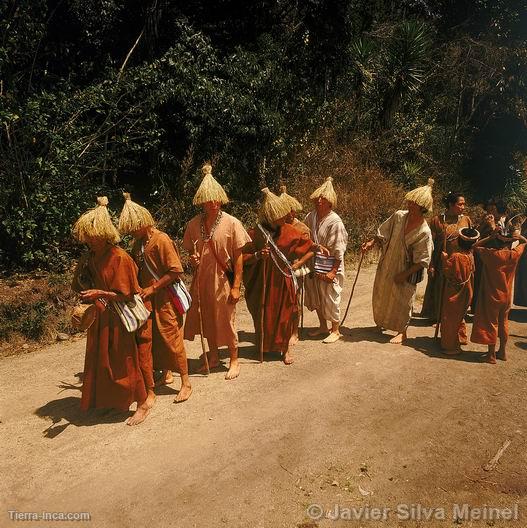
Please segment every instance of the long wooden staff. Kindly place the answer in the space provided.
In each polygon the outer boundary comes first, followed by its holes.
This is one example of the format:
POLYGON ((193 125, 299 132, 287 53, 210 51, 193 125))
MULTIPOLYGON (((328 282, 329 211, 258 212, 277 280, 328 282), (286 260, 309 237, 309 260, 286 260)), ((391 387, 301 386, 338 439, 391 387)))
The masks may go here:
POLYGON ((362 264, 364 256, 364 252, 361 252, 361 255, 358 266, 357 271, 352 288, 350 296, 344 316, 340 324, 341 327, 344 323, 346 318, 350 307, 351 301, 353 297, 356 284, 358 279, 362 264))
POLYGON ((263 350, 264 342, 264 320, 265 308, 267 271, 267 258, 264 257, 262 264, 262 275, 263 279, 262 294, 260 308, 260 324, 259 347, 259 354, 260 362, 263 363, 264 354, 263 350))
POLYGON ((301 303, 301 325, 299 339, 302 335, 304 330, 304 301, 305 281, 305 276, 302 276, 301 281, 301 293, 300 297, 301 303))
MULTIPOLYGON (((200 256, 200 261, 196 269, 196 273, 195 278, 197 286, 197 298, 198 304, 197 308, 200 328, 200 335, 201 341, 202 351, 204 358, 207 377, 210 373, 210 371, 207 352, 205 343, 203 327, 203 322, 201 310, 200 284, 201 254, 200 256)), ((198 240, 193 241, 194 249, 194 254, 197 255, 197 246, 198 240)))
MULTIPOLYGON (((443 267, 443 263, 442 254, 440 256, 440 266, 441 274, 440 291, 439 302, 438 319, 436 323, 434 338, 437 341, 441 324, 443 308, 443 304, 444 292, 446 284, 443 267)), ((446 226, 446 216, 444 219, 444 225, 443 234, 444 238, 443 243, 443 252, 447 253, 446 252, 447 233, 446 226)))

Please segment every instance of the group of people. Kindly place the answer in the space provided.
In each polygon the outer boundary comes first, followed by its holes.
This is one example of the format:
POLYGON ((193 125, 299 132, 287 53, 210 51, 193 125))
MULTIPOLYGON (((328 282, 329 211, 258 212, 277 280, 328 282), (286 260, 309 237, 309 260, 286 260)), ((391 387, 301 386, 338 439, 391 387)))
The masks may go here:
POLYGON ((174 382, 174 371, 181 376, 181 388, 174 402, 184 402, 192 393, 184 342, 200 336, 203 348, 201 373, 206 373, 220 365, 219 348, 226 347, 231 357, 225 379, 232 380, 239 376, 238 339, 235 316, 242 283, 245 287, 245 298, 254 323, 257 347, 261 358, 267 353, 280 353, 285 364, 293 364, 292 347, 298 339, 300 291, 305 292, 305 306, 318 314, 319 326, 311 335, 322 336, 324 343, 333 343, 340 338, 340 299, 344 278, 344 255, 347 244, 347 233, 341 219, 333 210, 338 200, 330 177, 310 196, 315 208, 302 223, 296 216, 303 208, 283 187, 279 196, 264 188, 258 223, 248 233, 239 220, 221 209, 229 201, 226 192, 213 176, 211 165, 203 166, 203 178, 192 202, 203 210, 188 223, 183 238, 183 247, 189 254, 194 273, 190 291, 190 305, 184 317, 179 303, 174 300, 173 284, 181 285, 183 269, 178 248, 168 235, 157 228, 151 213, 125 193, 125 202, 116 228, 107 209, 108 199, 99 197, 97 206, 83 214, 73 226, 73 236, 90 250, 79 260, 74 274, 73 289, 79 293, 83 306, 93 308, 87 329, 87 341, 81 404, 81 409, 113 407, 125 411, 136 401, 138 410, 126 421, 130 426, 143 422, 155 402, 155 386, 174 382), (141 304, 151 314, 132 332, 124 322, 120 303, 141 304), (117 245, 122 235, 131 235, 134 240, 131 255, 117 245), (312 261, 316 263, 314 272, 308 267, 312 261))
MULTIPOLYGON (((263 189, 258 223, 247 232, 240 221, 221 209, 229 201, 226 192, 212 174, 212 166, 204 164, 202 181, 192 202, 203 210, 187 224, 182 242, 194 271, 189 295, 182 282, 183 267, 177 246, 166 233, 159 230, 150 212, 126 195, 117 228, 113 223, 105 197, 99 198, 97 206, 83 214, 73 226, 73 236, 90 250, 78 261, 72 285, 89 313, 81 408, 113 408, 126 411, 134 401, 138 407, 127 423, 134 426, 145 420, 155 402, 155 386, 173 383, 176 372, 182 380, 175 403, 186 401, 192 393, 184 342, 200 337, 203 350, 200 372, 207 373, 220 365, 220 348, 227 347, 230 359, 225 379, 232 380, 240 375, 236 310, 242 284, 248 309, 254 322, 256 345, 262 361, 264 354, 279 353, 286 365, 293 363, 292 348, 298 340, 301 306, 316 312, 319 324, 309 335, 329 345, 340 339, 340 304, 345 274, 344 261, 348 237, 343 221, 335 211, 337 196, 330 177, 310 195, 313 207, 302 222, 296 217, 302 210, 301 204, 282 187, 279 194, 263 189), (117 245, 122 235, 132 235, 134 242, 131 255, 117 245)), ((429 279, 423 312, 441 326, 441 344, 447 353, 459 353, 467 340, 464 319, 471 302, 476 269, 471 247, 479 257, 480 287, 471 340, 489 345, 488 362, 495 362, 497 336, 501 339, 497 358, 505 359, 506 323, 514 272, 526 240, 516 231, 512 232, 492 214, 485 219, 490 229, 482 241, 464 213, 464 199, 460 194, 447 197, 447 211, 427 224, 424 216, 432 210, 432 181, 406 194, 405 210, 397 211, 380 226, 375 237, 362 245, 363 253, 377 246, 382 250, 373 288, 373 316, 378 329, 396 332, 391 343, 405 342, 416 289, 427 267, 429 279)))
POLYGON ((508 337, 508 316, 512 302, 514 278, 517 274, 514 301, 517 305, 527 306, 527 256, 523 256, 527 241, 521 232, 526 215, 517 215, 507 219, 507 209, 503 202, 489 201, 486 214, 476 230, 465 212, 465 197, 458 193, 449 193, 444 199, 445 211, 426 222, 424 215, 430 212, 433 204, 432 191, 433 179, 428 184, 406 194, 406 210, 397 211, 380 226, 376 236, 362 246, 363 253, 378 245, 381 250, 373 291, 373 314, 378 330, 388 329, 396 332, 390 343, 403 343, 407 338, 407 329, 411 318, 416 286, 422 279, 427 268, 428 278, 421 315, 436 325, 436 338, 440 334, 441 348, 445 354, 456 355, 462 352, 462 345, 469 344, 465 320, 471 307, 473 316, 473 323, 470 341, 488 346, 485 362, 495 364, 497 359, 506 360, 506 348, 508 337))

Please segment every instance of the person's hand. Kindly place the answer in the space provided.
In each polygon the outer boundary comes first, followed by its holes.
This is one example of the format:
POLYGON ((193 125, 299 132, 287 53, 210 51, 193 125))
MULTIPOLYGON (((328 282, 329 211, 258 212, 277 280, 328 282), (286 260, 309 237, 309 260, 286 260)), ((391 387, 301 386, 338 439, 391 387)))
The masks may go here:
POLYGON ((429 267, 427 271, 427 273, 430 278, 434 278, 435 276, 435 268, 433 267, 429 267))
POLYGON ((488 225, 491 230, 492 231, 496 231, 496 229, 500 229, 496 226, 495 218, 494 215, 490 214, 487 214, 485 217, 485 221, 488 225))
POLYGON ((325 247, 319 244, 317 248, 319 253, 326 257, 330 256, 330 250, 325 247))
POLYGON ((375 240, 373 239, 363 243, 361 247, 361 251, 364 253, 368 252, 369 251, 373 248, 375 244, 375 240))
POLYGON ((228 303, 231 304, 237 304, 240 298, 240 288, 238 287, 232 287, 228 298, 228 303))
POLYGON ((148 300, 151 296, 155 294, 155 290, 153 286, 153 285, 143 289, 140 294, 140 296, 143 301, 148 300))
POLYGON ((84 301, 92 302, 97 300, 97 298, 102 297, 102 298, 106 297, 106 292, 102 290, 94 289, 88 289, 90 290, 85 290, 80 292, 81 300, 84 301))
POLYGON ((196 268, 199 266, 200 260, 200 255, 199 253, 195 253, 190 257, 191 261, 191 265, 195 268, 196 268))
POLYGON ((298 259, 294 261, 291 266, 292 270, 295 271, 301 268, 300 259, 299 261, 298 259))
POLYGON ((396 284, 400 284, 404 283, 407 277, 407 275, 405 271, 398 273, 394 276, 394 280, 396 284))
POLYGON ((320 278, 321 277, 323 281, 330 283, 334 282, 334 281, 336 277, 336 271, 332 270, 324 274, 320 274, 320 278))

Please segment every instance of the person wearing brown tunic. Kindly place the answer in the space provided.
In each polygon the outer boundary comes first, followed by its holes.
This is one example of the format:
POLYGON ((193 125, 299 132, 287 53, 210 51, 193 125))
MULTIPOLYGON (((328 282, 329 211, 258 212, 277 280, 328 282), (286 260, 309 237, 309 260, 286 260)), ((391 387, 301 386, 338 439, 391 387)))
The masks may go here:
POLYGON ((108 200, 104 197, 98 199, 99 206, 81 216, 74 227, 73 234, 80 241, 87 244, 90 250, 89 254, 80 259, 74 274, 72 289, 80 293, 83 302, 95 303, 97 308, 94 323, 88 328, 81 402, 81 409, 86 410, 92 408, 113 408, 127 412, 132 402, 137 402, 138 406, 143 405, 147 395, 140 367, 135 334, 127 331, 118 315, 111 306, 111 301, 120 301, 131 300, 140 289, 137 279, 137 267, 129 255, 123 250, 114 245, 119 241, 119 235, 112 223, 106 207, 108 200))
POLYGON ((498 229, 493 234, 477 242, 474 247, 474 251, 478 253, 483 264, 482 277, 479 294, 479 299, 476 308, 471 336, 471 342, 487 345, 489 349, 485 359, 489 363, 496 363, 496 358, 506 360, 506 346, 508 338, 508 315, 511 307, 513 278, 519 261, 525 249, 527 240, 518 231, 503 233, 498 229), (496 354, 496 345, 499 337, 501 346, 496 354), (517 240, 521 242, 512 250, 512 243, 517 240), (486 247, 490 241, 494 247, 486 247))
POLYGON ((141 423, 149 413, 155 402, 153 370, 162 370, 162 376, 156 385, 171 384, 174 380, 172 371, 179 372, 181 379, 181 387, 174 401, 176 403, 186 401, 192 393, 182 332, 183 318, 174 307, 167 289, 173 282, 181 280, 182 268, 177 248, 168 235, 155 228, 153 217, 147 209, 131 200, 130 194, 124 193, 125 203, 119 219, 119 230, 124 234, 131 234, 134 238, 132 255, 139 268, 138 280, 142 290, 141 297, 151 314, 146 323, 137 332, 140 364, 148 394, 147 399, 130 420, 132 426, 141 423))
POLYGON ((421 316, 430 319, 433 323, 437 322, 440 310, 439 306, 443 281, 441 258, 442 251, 446 251, 449 257, 457 247, 457 242, 459 230, 466 227, 472 227, 471 219, 463 214, 465 207, 465 200, 462 194, 456 193, 449 193, 444 199, 444 203, 447 208, 445 212, 439 215, 434 216, 429 223, 434 246, 431 263, 428 269, 428 281, 422 306, 421 316))
MULTIPOLYGON (((183 316, 178 313, 170 299, 166 286, 175 281, 180 281, 183 270, 176 246, 167 234, 151 226, 134 234, 135 241, 132 254, 139 267, 139 283, 143 289, 143 296, 146 306, 153 313, 146 324, 138 333, 139 348, 150 348, 153 361, 153 370, 163 370, 163 377, 160 384, 170 384, 173 380, 172 371, 178 372, 181 379, 181 388, 174 402, 179 403, 185 401, 190 397, 192 390, 188 373, 188 366, 186 353, 183 340, 183 316)), ((145 349, 145 356, 149 355, 145 349)))
MULTIPOLYGON (((191 262, 195 270, 191 287, 192 304, 186 316, 184 338, 191 341, 203 331, 203 335, 207 340, 209 350, 208 357, 209 369, 220 366, 219 347, 228 347, 230 358, 229 367, 224 379, 231 380, 237 378, 240 372, 240 365, 238 359, 238 336, 235 322, 236 306, 239 300, 243 265, 242 248, 250 239, 247 233, 239 220, 221 210, 222 204, 228 203, 228 198, 224 190, 212 175, 210 164, 204 164, 203 171, 204 177, 193 200, 194 205, 202 206, 203 213, 194 217, 187 225, 183 239, 183 246, 191 255, 191 262)), ((204 372, 206 367, 202 367, 199 372, 204 372)))
POLYGON ((466 345, 468 341, 465 323, 464 319, 472 299, 473 291, 474 258, 470 247, 479 239, 479 231, 469 228, 462 228, 459 233, 458 248, 449 258, 447 252, 442 253, 443 274, 445 278, 445 288, 443 296, 443 305, 441 313, 441 348, 448 354, 457 354, 461 352, 461 345, 466 345))
POLYGON ((261 353, 277 352, 281 354, 285 364, 292 364, 293 360, 290 350, 291 339, 298 324, 298 286, 294 271, 304 265, 314 254, 315 243, 285 221, 290 212, 285 202, 265 188, 264 193, 264 203, 261 213, 262 222, 249 232, 252 240, 243 249, 245 266, 243 276, 247 306, 254 322, 257 347, 262 347, 261 353), (266 202, 274 202, 272 208, 266 208, 266 202))

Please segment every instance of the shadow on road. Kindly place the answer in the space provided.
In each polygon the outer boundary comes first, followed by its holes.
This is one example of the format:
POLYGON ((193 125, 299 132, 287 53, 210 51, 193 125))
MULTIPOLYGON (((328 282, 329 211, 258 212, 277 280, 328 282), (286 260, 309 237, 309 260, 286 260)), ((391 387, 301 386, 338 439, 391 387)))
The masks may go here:
POLYGON ((433 337, 425 336, 408 338, 405 344, 405 346, 412 348, 432 358, 467 362, 474 363, 482 363, 482 352, 465 351, 457 355, 450 355, 443 353, 438 343, 433 337))
POLYGON ((373 342, 384 344, 389 342, 389 340, 394 336, 382 333, 374 326, 369 327, 356 327, 352 328, 342 327, 341 332, 343 335, 342 340, 349 343, 355 343, 364 341, 373 342))
POLYGON ((527 321, 527 309, 524 309, 514 308, 510 310, 509 315, 509 320, 512 321, 520 323, 526 323, 527 321))
POLYGON ((91 426, 106 423, 117 423, 122 422, 133 413, 129 411, 124 412, 113 409, 93 409, 85 412, 80 409, 80 398, 69 396, 69 397, 53 400, 40 407, 35 410, 35 414, 42 418, 51 418, 52 424, 43 431, 44 437, 52 439, 62 433, 68 426, 73 425, 78 427, 83 426, 91 426), (67 422, 63 424, 60 424, 63 420, 67 422))

